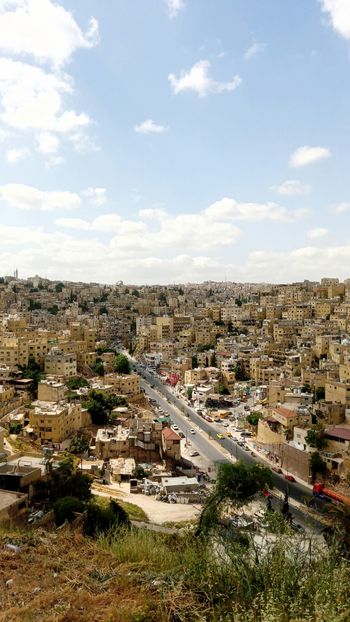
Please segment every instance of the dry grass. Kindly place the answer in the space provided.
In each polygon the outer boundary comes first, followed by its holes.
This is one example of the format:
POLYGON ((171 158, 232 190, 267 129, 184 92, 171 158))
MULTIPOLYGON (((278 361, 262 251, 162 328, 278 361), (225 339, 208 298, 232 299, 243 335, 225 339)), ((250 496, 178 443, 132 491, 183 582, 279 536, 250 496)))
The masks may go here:
POLYGON ((163 622, 160 606, 152 597, 152 591, 141 587, 134 582, 131 574, 124 565, 119 563, 110 551, 104 550, 96 543, 77 533, 66 531, 47 534, 43 530, 28 534, 14 533, 10 536, 0 536, 0 622, 163 622), (21 546, 21 552, 16 554, 5 548, 6 541, 14 542, 21 546), (11 585, 5 586, 8 580, 14 581, 11 585))

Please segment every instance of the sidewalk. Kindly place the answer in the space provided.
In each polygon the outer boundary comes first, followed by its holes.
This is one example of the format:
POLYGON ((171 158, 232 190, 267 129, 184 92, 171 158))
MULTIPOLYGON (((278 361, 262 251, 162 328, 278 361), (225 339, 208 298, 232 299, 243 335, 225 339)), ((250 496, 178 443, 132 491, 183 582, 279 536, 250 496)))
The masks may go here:
MULTIPOLYGON (((253 452, 259 459, 264 461, 271 469, 276 465, 266 457, 266 455, 260 452, 256 449, 255 444, 253 446, 252 443, 253 439, 250 438, 245 441, 249 448, 249 450, 253 452)), ((311 493, 313 490, 313 486, 293 473, 293 477, 294 477, 296 482, 310 489, 311 493)), ((285 469, 281 467, 283 475, 290 474, 290 472, 285 469)))

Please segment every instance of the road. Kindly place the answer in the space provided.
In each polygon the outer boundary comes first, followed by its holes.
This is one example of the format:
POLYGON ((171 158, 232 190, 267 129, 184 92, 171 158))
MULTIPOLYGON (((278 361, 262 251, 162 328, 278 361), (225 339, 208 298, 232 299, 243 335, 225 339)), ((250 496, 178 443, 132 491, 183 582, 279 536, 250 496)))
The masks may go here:
MULTIPOLYGON (((184 420, 187 428, 191 428, 193 423, 209 436, 214 437, 216 432, 212 425, 200 416, 182 399, 178 397, 165 385, 161 381, 157 376, 144 369, 141 369, 135 361, 132 360, 136 373, 142 373, 144 380, 142 381, 144 390, 154 399, 161 400, 161 407, 170 413, 174 422, 183 430, 184 420), (178 412, 172 405, 184 413, 185 417, 181 416, 178 412), (160 392, 164 397, 160 397, 160 392), (153 385, 154 389, 149 385, 153 385)), ((220 441, 221 450, 216 448, 210 441, 198 435, 196 437, 196 443, 212 462, 228 462, 230 456, 238 459, 247 464, 260 463, 270 467, 269 462, 260 457, 255 457, 248 451, 241 447, 233 440, 226 437, 220 441)), ((288 493, 289 497, 300 503, 305 503, 305 500, 313 499, 309 488, 297 482, 290 483, 285 480, 283 476, 272 471, 273 483, 276 488, 284 494, 288 493)))
POLYGON ((150 398, 156 400, 160 407, 165 411, 170 414, 172 420, 187 437, 189 441, 193 442, 200 452, 207 457, 208 460, 214 464, 220 462, 228 462, 228 457, 225 457, 220 449, 215 447, 214 443, 200 434, 191 435, 190 431, 193 427, 189 419, 180 414, 177 406, 172 405, 171 400, 172 396, 167 399, 162 391, 152 389, 147 381, 141 379, 141 386, 150 398))

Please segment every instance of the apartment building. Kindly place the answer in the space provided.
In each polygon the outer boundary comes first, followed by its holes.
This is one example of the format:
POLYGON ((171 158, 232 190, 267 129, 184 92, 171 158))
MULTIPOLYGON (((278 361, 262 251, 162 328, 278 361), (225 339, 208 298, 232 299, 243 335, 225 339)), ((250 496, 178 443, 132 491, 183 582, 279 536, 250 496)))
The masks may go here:
POLYGON ((53 346, 50 351, 45 357, 45 373, 52 376, 61 376, 65 378, 73 377, 77 375, 77 357, 75 353, 65 354, 58 348, 53 346))
POLYGON ((59 403, 45 402, 38 400, 32 403, 32 407, 29 414, 30 425, 35 435, 40 439, 42 443, 48 443, 59 444, 84 427, 91 425, 91 417, 87 410, 82 409, 81 404, 71 403, 59 403))

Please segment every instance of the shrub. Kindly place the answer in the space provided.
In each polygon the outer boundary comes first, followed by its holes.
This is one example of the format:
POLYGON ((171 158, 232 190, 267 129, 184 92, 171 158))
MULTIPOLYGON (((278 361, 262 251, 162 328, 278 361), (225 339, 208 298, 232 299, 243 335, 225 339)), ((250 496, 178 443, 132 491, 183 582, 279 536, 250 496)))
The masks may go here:
POLYGON ((78 513, 82 513, 84 510, 84 503, 77 498, 72 496, 68 496, 58 500, 54 505, 55 524, 58 526, 62 525, 65 521, 72 522, 78 513))
POLYGON ((87 513, 84 528, 84 534, 91 537, 95 537, 102 534, 105 534, 117 526, 129 526, 129 517, 125 510, 115 501, 111 499, 108 506, 102 506, 93 501, 87 505, 87 513))

